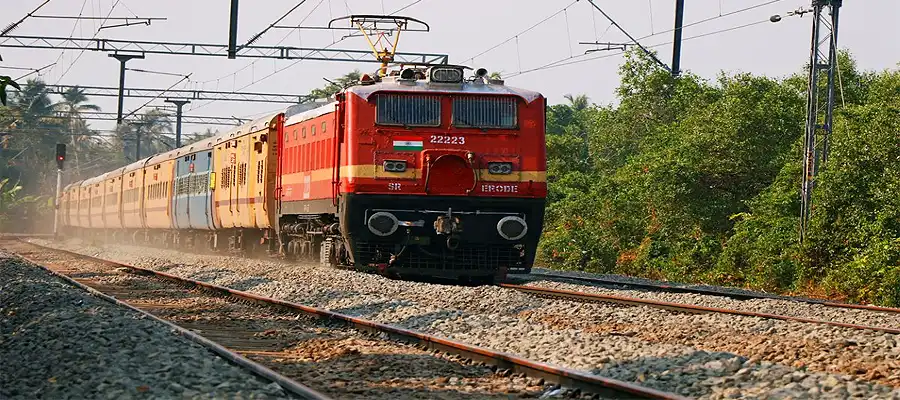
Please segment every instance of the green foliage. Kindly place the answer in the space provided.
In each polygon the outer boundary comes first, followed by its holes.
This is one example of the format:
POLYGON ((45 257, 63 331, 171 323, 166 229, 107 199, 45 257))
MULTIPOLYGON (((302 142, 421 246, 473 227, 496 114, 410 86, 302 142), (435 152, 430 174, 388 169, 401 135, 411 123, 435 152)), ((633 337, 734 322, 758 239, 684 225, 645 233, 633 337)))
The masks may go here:
POLYGON ((21 194, 22 186, 10 184, 8 178, 0 180, 0 231, 7 232, 20 232, 24 229, 30 229, 29 222, 29 217, 34 218, 40 215, 44 215, 52 210, 52 203, 48 206, 47 199, 52 200, 51 198, 39 196, 24 196, 21 194))
POLYGON ((8 106, 0 106, 0 131, 2 138, 0 149, 0 179, 8 178, 22 187, 21 192, 26 194, 52 196, 55 190, 56 176, 56 165, 54 161, 56 143, 67 143, 66 183, 97 175, 123 165, 122 144, 99 136, 88 125, 81 116, 81 112, 100 109, 96 105, 90 104, 82 89, 72 88, 55 100, 48 91, 46 85, 40 79, 30 79, 16 92, 11 92, 8 106))
POLYGON ((312 90, 310 94, 313 98, 322 99, 328 98, 338 93, 344 89, 358 83, 362 74, 357 69, 341 77, 337 78, 333 81, 329 81, 329 84, 321 88, 312 90))
POLYGON ((798 242, 800 165, 798 160, 805 116, 805 72, 781 80, 747 74, 723 75, 711 82, 689 74, 674 79, 641 53, 630 53, 621 69, 618 105, 590 105, 584 96, 567 96, 568 104, 552 105, 548 111, 548 180, 550 184, 545 232, 540 251, 542 258, 567 268, 634 274, 675 280, 723 283, 784 292, 815 290, 866 301, 900 305, 900 162, 900 71, 860 72, 848 53, 840 53, 839 96, 829 161, 818 181, 810 239, 801 247, 798 242))

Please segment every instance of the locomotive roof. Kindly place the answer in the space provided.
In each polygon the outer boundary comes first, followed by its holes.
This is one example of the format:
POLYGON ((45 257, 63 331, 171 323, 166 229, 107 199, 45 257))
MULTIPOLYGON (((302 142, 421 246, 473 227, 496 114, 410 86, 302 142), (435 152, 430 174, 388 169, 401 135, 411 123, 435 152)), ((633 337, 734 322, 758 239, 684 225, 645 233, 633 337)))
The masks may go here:
POLYGON ((505 85, 464 82, 460 84, 442 84, 430 83, 426 81, 420 80, 413 82, 384 81, 370 85, 360 86, 354 86, 347 89, 347 93, 353 93, 366 100, 373 94, 384 91, 395 92, 422 93, 478 94, 497 95, 512 95, 522 98, 527 104, 542 96, 538 92, 506 86, 505 85))
POLYGON ((293 124, 307 120, 321 116, 329 113, 335 111, 335 105, 337 104, 336 100, 317 107, 303 112, 292 115, 285 121, 285 126, 293 124))
POLYGON ((225 133, 203 141, 202 143, 209 141, 209 145, 210 149, 214 145, 223 141, 225 141, 240 134, 245 133, 259 129, 262 126, 267 126, 271 121, 283 112, 279 112, 270 114, 244 124, 226 132, 225 133))

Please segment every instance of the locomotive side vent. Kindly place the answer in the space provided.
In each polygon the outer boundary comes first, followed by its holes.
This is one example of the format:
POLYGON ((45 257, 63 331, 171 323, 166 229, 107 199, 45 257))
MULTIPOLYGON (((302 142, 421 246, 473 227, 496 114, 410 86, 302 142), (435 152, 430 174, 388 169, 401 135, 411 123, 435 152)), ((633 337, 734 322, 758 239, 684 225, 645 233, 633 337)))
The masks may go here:
POLYGON ((452 122, 455 127, 463 127, 487 129, 514 129, 518 126, 517 121, 517 98, 490 96, 466 96, 453 99, 452 122))

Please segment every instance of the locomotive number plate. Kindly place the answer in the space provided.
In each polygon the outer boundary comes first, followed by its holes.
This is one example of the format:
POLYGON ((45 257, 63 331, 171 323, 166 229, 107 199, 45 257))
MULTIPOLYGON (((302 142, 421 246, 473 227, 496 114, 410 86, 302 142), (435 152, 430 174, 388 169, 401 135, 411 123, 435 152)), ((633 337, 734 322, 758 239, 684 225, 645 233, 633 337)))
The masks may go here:
POLYGON ((452 136, 430 135, 430 143, 437 144, 452 144, 461 145, 465 144, 465 137, 459 136, 452 136))

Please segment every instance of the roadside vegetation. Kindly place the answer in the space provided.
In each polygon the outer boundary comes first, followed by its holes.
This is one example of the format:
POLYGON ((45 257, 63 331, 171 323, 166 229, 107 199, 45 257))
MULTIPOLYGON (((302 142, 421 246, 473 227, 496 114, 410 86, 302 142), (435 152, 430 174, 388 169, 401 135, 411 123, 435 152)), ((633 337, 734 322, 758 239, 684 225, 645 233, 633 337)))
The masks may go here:
POLYGON ((837 106, 829 159, 814 191, 814 214, 809 238, 801 245, 798 239, 800 204, 801 152, 805 118, 806 72, 783 78, 771 78, 744 73, 722 74, 712 81, 687 74, 676 80, 637 53, 630 53, 621 70, 616 105, 595 105, 583 96, 568 96, 568 103, 551 106, 548 117, 548 155, 549 205, 540 255, 544 264, 555 267, 605 273, 617 273, 686 282, 723 284, 777 292, 807 294, 900 306, 900 69, 861 71, 848 53, 841 53, 837 106))
MULTIPOLYGON (((550 267, 737 286, 783 293, 798 293, 900 306, 900 68, 863 72, 848 53, 841 53, 837 106, 830 155, 814 192, 814 211, 809 238, 802 245, 798 242, 800 162, 805 110, 806 72, 799 69, 793 76, 774 78, 736 72, 708 80, 686 73, 676 81, 638 53, 630 53, 620 70, 616 104, 596 105, 583 95, 573 95, 548 110, 548 177, 550 189, 544 236, 540 248, 541 263, 550 267)), ((28 80, 15 92, 11 81, 2 80, 10 94, 0 112, 0 179, 8 179, 3 185, 0 221, 7 230, 14 209, 40 208, 36 195, 52 196, 55 184, 54 144, 68 144, 67 182, 99 174, 133 161, 135 129, 142 129, 142 157, 172 148, 170 116, 150 110, 139 125, 126 126, 114 132, 97 132, 81 115, 96 108, 78 87, 60 96, 50 94, 41 80, 28 80)), ((316 97, 328 97, 360 76, 356 70, 313 92, 316 97)), ((193 135, 195 141, 216 133, 209 131, 193 135)))

